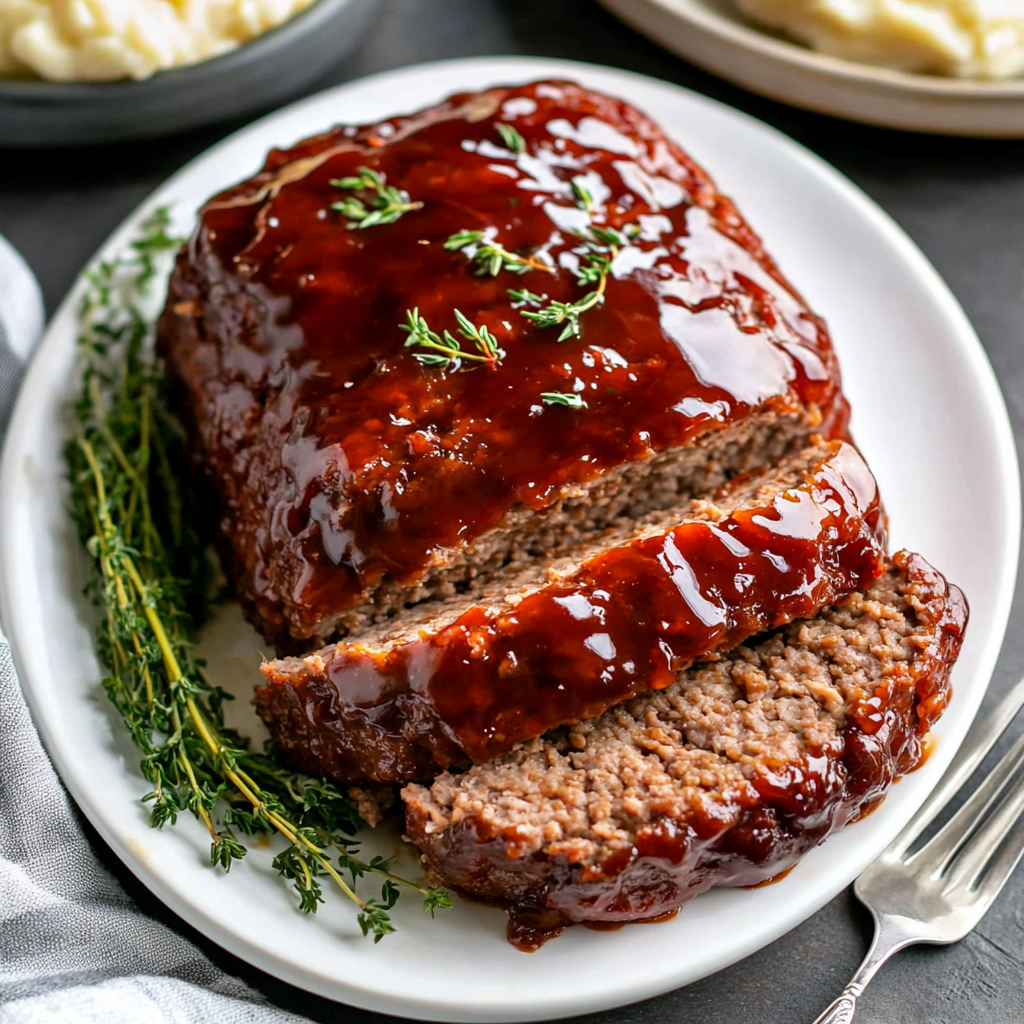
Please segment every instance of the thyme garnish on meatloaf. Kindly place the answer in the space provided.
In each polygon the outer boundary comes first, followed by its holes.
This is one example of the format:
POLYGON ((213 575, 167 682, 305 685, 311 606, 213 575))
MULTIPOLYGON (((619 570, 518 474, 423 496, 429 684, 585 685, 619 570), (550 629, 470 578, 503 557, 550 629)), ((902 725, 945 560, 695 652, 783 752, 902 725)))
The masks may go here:
POLYGON ((349 218, 348 229, 364 229, 378 225, 393 223, 406 213, 422 208, 423 202, 412 201, 408 193, 393 186, 387 185, 383 174, 367 167, 360 167, 358 175, 331 180, 330 185, 342 190, 371 193, 365 201, 357 196, 350 196, 332 204, 331 208, 349 218))
POLYGON ((88 284, 81 308, 81 393, 73 409, 77 432, 67 445, 72 515, 91 564, 88 592, 102 613, 96 631, 98 656, 107 672, 102 684, 143 757, 139 765, 153 789, 142 798, 152 804, 151 825, 161 827, 188 811, 210 831, 210 864, 227 870, 247 853, 244 836, 277 833, 289 844, 272 862, 279 873, 295 885, 303 912, 315 912, 323 897, 321 879, 327 875, 357 907, 359 927, 376 941, 395 930, 389 916, 402 887, 417 891, 428 913, 452 904, 446 892, 407 880, 391 872, 393 858, 359 859, 355 833, 360 821, 352 804, 331 783, 284 768, 272 754, 252 751, 248 739, 223 724, 222 705, 231 696, 208 680, 193 653, 193 642, 207 605, 207 560, 185 479, 182 436, 160 400, 161 375, 151 353, 152 325, 144 310, 147 289, 157 274, 159 257, 181 246, 168 232, 169 215, 163 207, 150 217, 128 255, 101 263, 87 274, 88 284), (380 899, 357 895, 358 882, 368 874, 382 878, 380 899))
POLYGON ((495 276, 503 270, 518 274, 523 274, 533 270, 556 274, 555 267, 533 256, 524 256, 510 251, 496 242, 494 229, 487 230, 462 230, 450 236, 444 243, 444 248, 449 251, 463 252, 477 268, 476 273, 481 276, 495 276))
POLYGON ((413 357, 423 365, 447 367, 455 360, 466 360, 484 362, 493 366, 504 358, 505 353, 498 345, 496 339, 486 326, 476 326, 457 309, 453 310, 459 333, 467 340, 472 341, 479 352, 475 353, 462 349, 458 340, 446 328, 441 335, 431 329, 416 307, 406 312, 406 323, 399 328, 408 335, 405 346, 423 348, 426 352, 414 352, 413 357))

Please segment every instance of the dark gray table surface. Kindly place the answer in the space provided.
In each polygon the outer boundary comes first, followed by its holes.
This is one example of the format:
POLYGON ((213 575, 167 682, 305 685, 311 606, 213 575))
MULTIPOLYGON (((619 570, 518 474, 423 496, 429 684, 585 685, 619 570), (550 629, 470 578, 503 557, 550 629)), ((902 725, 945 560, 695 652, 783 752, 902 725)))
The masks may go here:
MULTIPOLYGON (((678 83, 749 112, 796 138, 852 178, 908 231, 949 283, 978 330, 1002 385, 1019 443, 1024 424, 1024 142, 945 139, 863 127, 791 109, 733 88, 676 58, 624 27, 590 0, 392 0, 358 52, 310 91, 378 71, 428 60, 492 54, 526 54, 565 57, 631 69, 678 83)), ((24 254, 41 280, 49 310, 54 308, 84 263, 112 229, 162 180, 237 124, 176 138, 89 150, 38 152, 0 151, 0 229, 24 254)), ((585 1018, 603 1024, 690 1022, 701 1024, 808 1024, 844 985, 866 950, 870 920, 848 891, 785 937, 717 976, 650 1001, 585 1018)), ((1020 870, 977 930, 958 946, 907 950, 888 965, 863 998, 858 1019, 875 1024, 1021 1024, 1024 1020, 1024 870, 1020 870)), ((94 834, 100 855, 147 911, 188 936, 229 972, 239 975, 278 1004, 322 1022, 362 1024, 387 1018, 334 1004, 286 985, 234 958, 190 929, 143 888, 94 834)), ((1005 646, 989 694, 990 703, 1024 672, 1024 607, 1019 586, 1005 646)))

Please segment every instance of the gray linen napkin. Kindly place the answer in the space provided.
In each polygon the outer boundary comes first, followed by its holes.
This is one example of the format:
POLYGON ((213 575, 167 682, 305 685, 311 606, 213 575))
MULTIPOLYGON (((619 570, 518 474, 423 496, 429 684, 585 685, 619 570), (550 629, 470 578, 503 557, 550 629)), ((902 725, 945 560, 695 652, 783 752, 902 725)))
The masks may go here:
MULTIPOLYGON (((6 639, 0 629, 0 1024, 238 1024, 301 1024, 305 1019, 275 1008, 247 985, 217 968, 196 947, 164 925, 145 916, 100 863, 80 827, 73 806, 42 747, 21 692, 6 639)), ((7 423, 24 367, 42 328, 43 308, 37 282, 17 252, 0 235, 0 441, 7 423)))

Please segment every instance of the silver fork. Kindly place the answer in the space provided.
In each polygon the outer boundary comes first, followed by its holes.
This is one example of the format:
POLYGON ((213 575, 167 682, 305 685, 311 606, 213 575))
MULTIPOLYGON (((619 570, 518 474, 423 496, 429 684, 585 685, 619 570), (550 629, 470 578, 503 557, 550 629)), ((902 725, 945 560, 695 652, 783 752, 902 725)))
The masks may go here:
POLYGON ((930 840, 918 848, 913 847, 926 828, 973 773, 1024 704, 1023 678, 985 720, 975 723, 946 773, 911 822, 855 883, 855 893, 871 912, 876 929, 872 945, 850 983, 814 1024, 849 1024, 853 1019, 858 998, 889 956, 915 943, 948 944, 962 939, 977 925, 1024 854, 1024 825, 1017 822, 1024 810, 1024 777, 1014 778, 1024 761, 1024 735, 1018 739, 964 804, 930 840))

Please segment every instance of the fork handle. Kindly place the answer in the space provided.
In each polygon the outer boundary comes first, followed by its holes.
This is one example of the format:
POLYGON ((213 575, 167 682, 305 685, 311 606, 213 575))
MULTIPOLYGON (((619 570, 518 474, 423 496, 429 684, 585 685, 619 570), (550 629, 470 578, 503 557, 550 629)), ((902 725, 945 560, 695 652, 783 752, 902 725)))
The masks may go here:
POLYGON ((894 928, 889 919, 876 920, 875 934, 868 952, 851 980, 837 999, 815 1020, 814 1024, 849 1024, 853 1021, 856 1010, 857 1000, 883 964, 894 954, 914 941, 894 928))
POLYGON ((853 992, 849 988, 843 992, 815 1022, 815 1024, 851 1024, 856 1010, 856 999, 860 992, 853 992))

